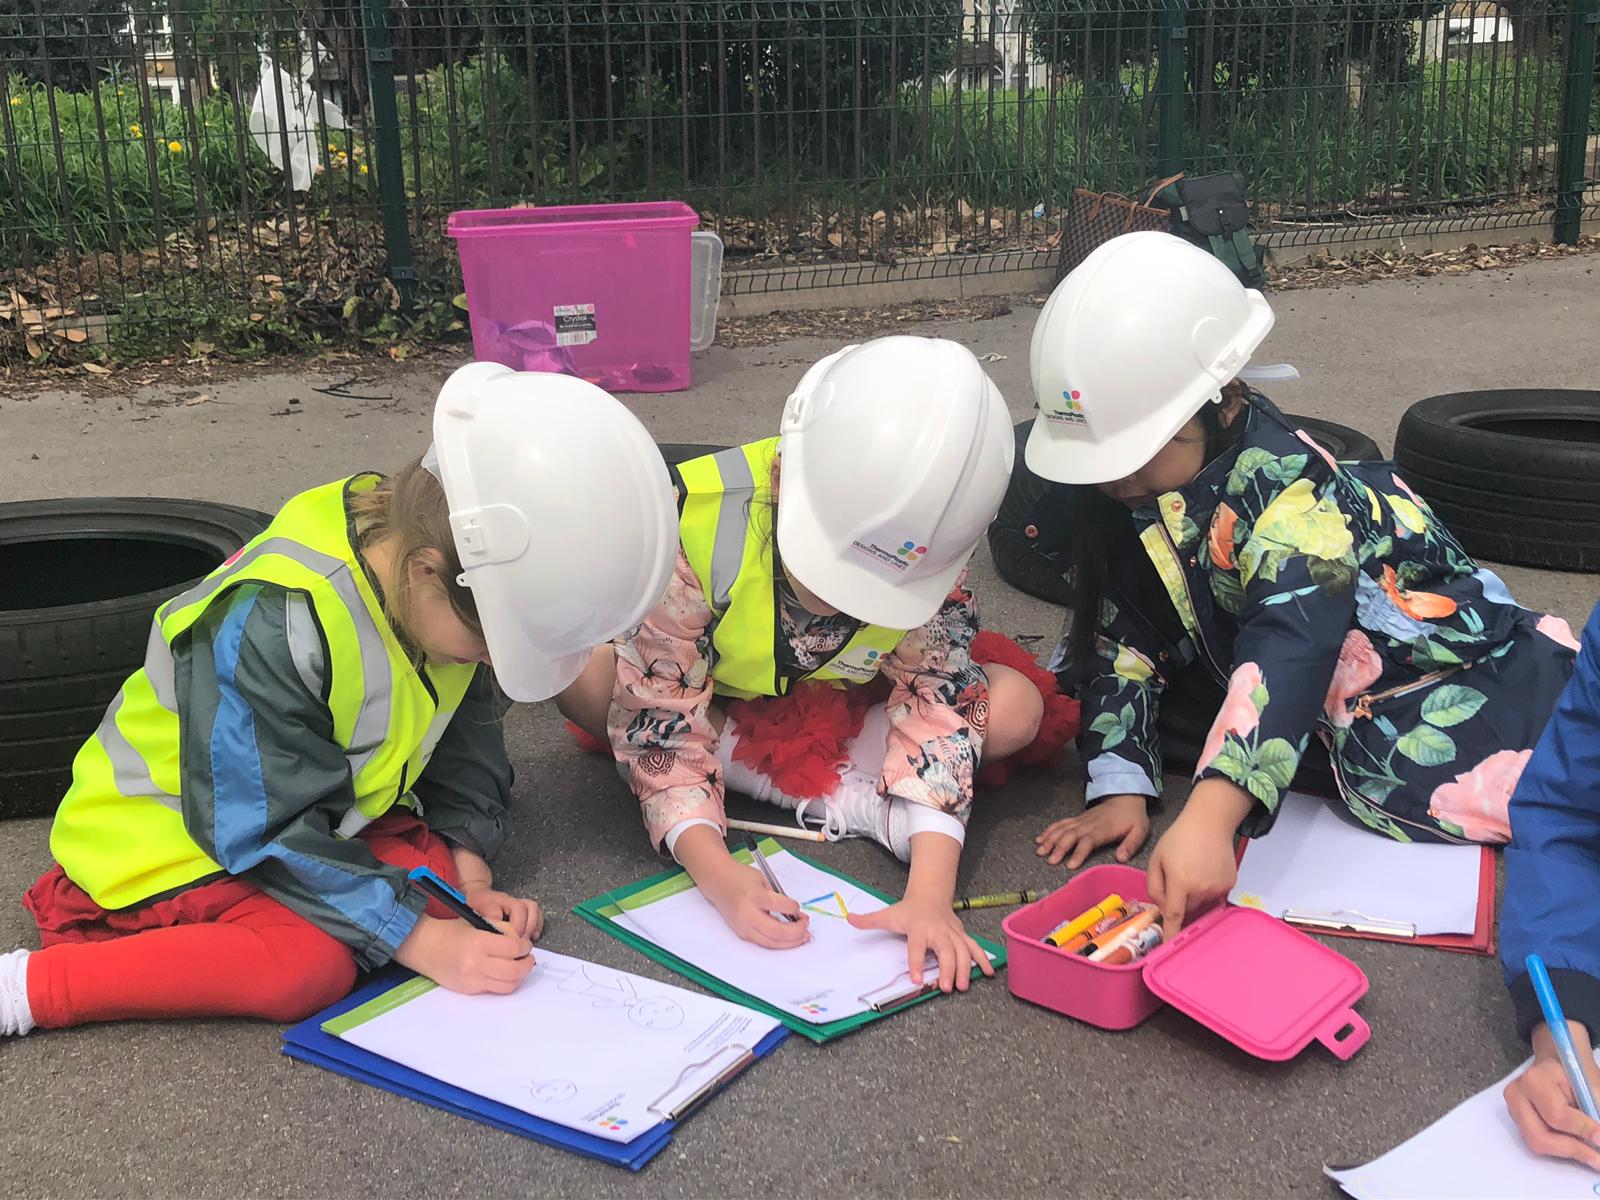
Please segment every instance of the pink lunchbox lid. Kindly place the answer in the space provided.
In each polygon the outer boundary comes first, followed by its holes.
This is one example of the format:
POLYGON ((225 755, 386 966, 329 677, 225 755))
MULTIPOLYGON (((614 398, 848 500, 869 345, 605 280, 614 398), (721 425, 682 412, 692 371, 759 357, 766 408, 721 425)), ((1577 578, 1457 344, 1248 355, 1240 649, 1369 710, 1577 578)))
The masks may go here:
POLYGON ((1358 965, 1302 932, 1259 910, 1227 906, 1198 920, 1148 956, 1143 965, 1144 981, 1155 995, 1254 1056, 1274 1062, 1294 1058, 1313 1041, 1319 1041, 1340 1060, 1350 1059, 1370 1038, 1370 1028, 1352 1006, 1368 989, 1368 979, 1358 965))
POLYGON ((450 213, 447 222, 447 234, 454 238, 510 235, 529 230, 584 230, 606 225, 625 225, 638 229, 694 228, 700 222, 697 212, 687 204, 676 201, 564 206, 525 207, 479 210, 460 210, 450 213))

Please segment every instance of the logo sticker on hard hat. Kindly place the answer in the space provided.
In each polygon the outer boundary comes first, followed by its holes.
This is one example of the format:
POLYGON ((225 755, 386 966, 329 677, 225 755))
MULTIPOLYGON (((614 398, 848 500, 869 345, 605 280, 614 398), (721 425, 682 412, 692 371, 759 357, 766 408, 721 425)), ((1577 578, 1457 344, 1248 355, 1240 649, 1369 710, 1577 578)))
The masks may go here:
POLYGON ((1063 389, 1059 403, 1043 414, 1047 420, 1059 424, 1087 427, 1089 422, 1082 401, 1082 392, 1077 389, 1063 389))
POLYGON ((857 540, 852 542, 852 547, 878 563, 892 567, 897 571, 903 572, 928 553, 928 546, 915 540, 905 540, 891 549, 881 546, 875 542, 857 540))

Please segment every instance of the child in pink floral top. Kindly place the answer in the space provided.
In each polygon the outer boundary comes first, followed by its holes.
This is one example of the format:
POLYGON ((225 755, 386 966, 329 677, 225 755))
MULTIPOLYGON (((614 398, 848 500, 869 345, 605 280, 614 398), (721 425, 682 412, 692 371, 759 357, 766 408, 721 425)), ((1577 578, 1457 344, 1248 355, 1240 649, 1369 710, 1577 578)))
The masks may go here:
MULTIPOLYGON (((632 635, 616 642, 613 673, 602 656, 564 705, 568 715, 595 735, 604 729, 620 769, 639 798, 650 840, 675 855, 740 937, 774 949, 800 945, 809 935, 800 907, 731 857, 723 840, 725 787, 795 810, 831 837, 870 836, 911 864, 903 901, 852 923, 906 935, 910 975, 920 982, 926 954, 937 957, 942 989, 965 988, 973 965, 992 970, 950 908, 978 764, 1020 752, 1036 741, 1047 706, 1020 650, 979 642, 977 609, 964 577, 967 560, 996 509, 1010 473, 1013 437, 1003 402, 969 351, 951 342, 893 337, 841 352, 812 368, 786 409, 782 436, 681 464, 681 545, 674 575, 661 602, 632 635), (918 446, 920 462, 889 450, 918 446), (1002 656, 1023 669, 983 660, 1002 656)), ((1053 754, 1060 755, 1074 711, 1041 669, 1032 669, 1052 695, 1053 754)))
MULTIPOLYGON (((651 841, 659 845, 693 821, 721 825, 723 774, 737 778, 740 790, 760 798, 805 803, 839 786, 838 743, 861 749, 863 760, 852 764, 871 773, 872 791, 917 802, 907 819, 916 829, 937 829, 960 839, 970 806, 975 763, 984 752, 994 675, 1019 690, 1024 706, 1040 708, 1034 686, 1008 667, 975 665, 970 649, 978 628, 976 604, 964 581, 955 586, 931 622, 907 634, 878 668, 889 688, 861 688, 860 696, 878 700, 870 706, 832 688, 801 702, 826 719, 822 735, 836 744, 833 756, 808 754, 800 770, 812 772, 810 780, 777 772, 798 796, 786 792, 773 780, 773 759, 782 755, 782 743, 762 747, 766 761, 753 768, 733 748, 752 733, 723 733, 729 705, 713 705, 714 684, 708 636, 716 619, 687 559, 681 554, 664 600, 632 637, 616 644, 616 683, 607 724, 613 752, 640 801, 651 841), (865 744, 874 733, 878 742, 869 756, 865 744)), ((808 615, 790 585, 780 584, 790 653, 824 662, 840 650, 857 624, 841 614, 808 615)), ((1001 756, 1020 750, 1037 729, 1038 713, 999 745, 1001 756)), ((733 701, 738 710, 761 709, 762 701, 733 701)))

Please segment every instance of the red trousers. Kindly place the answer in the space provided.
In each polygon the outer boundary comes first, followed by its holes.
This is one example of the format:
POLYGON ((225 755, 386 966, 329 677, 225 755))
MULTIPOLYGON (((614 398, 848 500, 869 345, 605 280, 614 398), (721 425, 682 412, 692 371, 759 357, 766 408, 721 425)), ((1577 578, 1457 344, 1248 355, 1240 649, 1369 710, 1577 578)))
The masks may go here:
MULTIPOLYGON (((348 947, 241 878, 225 878, 133 910, 103 911, 56 866, 33 885, 24 901, 40 925, 43 947, 27 960, 28 1000, 36 1025, 47 1028, 110 1020, 245 1015, 283 1023, 301 1020, 349 993, 357 973, 355 957, 348 947)), ((425 864, 453 884, 457 877, 449 848, 418 819, 407 812, 379 819, 360 834, 378 860, 408 870, 425 864)), ((429 916, 453 915, 430 901, 429 916)))

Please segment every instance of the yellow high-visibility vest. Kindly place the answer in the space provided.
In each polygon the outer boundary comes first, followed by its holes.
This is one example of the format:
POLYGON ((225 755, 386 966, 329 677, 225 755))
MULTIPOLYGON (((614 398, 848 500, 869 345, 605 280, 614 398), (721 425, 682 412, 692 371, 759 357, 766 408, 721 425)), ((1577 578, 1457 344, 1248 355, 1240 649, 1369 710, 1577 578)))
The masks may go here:
MULTIPOLYGON (((716 693, 736 698, 781 695, 800 679, 778 677, 776 641, 780 635, 770 480, 779 439, 771 438, 684 462, 677 469, 685 492, 680 517, 680 543, 714 613, 712 676, 716 693)), ((827 681, 839 687, 868 682, 877 676, 881 661, 908 632, 864 624, 830 661, 802 678, 827 681)))
POLYGON ((172 644, 207 611, 241 585, 266 582, 305 596, 326 648, 326 696, 335 739, 347 756, 356 799, 337 829, 350 837, 402 799, 423 768, 472 680, 476 665, 429 665, 421 675, 397 638, 351 544, 345 498, 375 486, 381 477, 367 473, 325 485, 293 497, 264 531, 193 588, 169 601, 156 611, 145 662, 112 701, 100 725, 75 758, 72 784, 58 810, 51 834, 51 851, 69 877, 105 909, 125 908, 223 871, 186 832, 180 808, 180 720, 176 705, 172 644))

